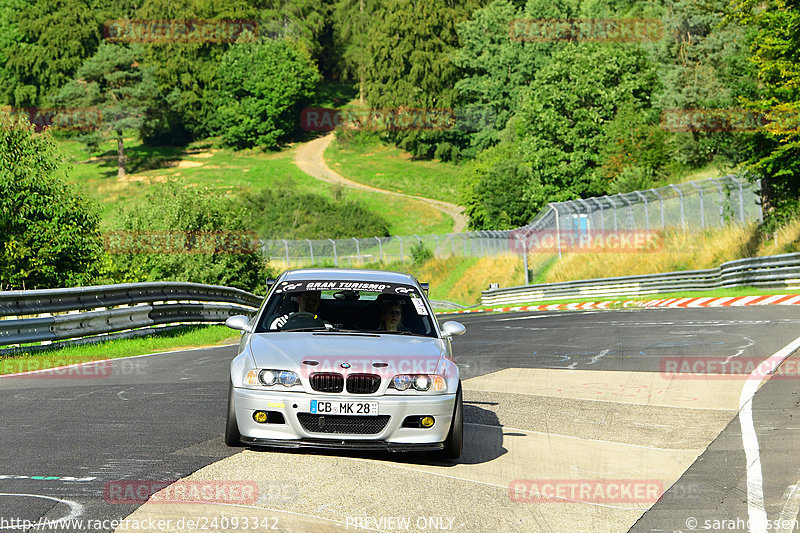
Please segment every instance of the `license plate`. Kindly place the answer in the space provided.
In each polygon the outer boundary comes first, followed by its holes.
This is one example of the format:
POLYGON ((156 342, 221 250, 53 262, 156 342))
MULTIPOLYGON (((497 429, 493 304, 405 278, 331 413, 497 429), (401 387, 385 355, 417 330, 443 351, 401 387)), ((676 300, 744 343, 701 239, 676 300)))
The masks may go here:
POLYGON ((310 400, 310 412, 313 414, 334 414, 364 416, 378 416, 378 402, 339 401, 331 400, 310 400))

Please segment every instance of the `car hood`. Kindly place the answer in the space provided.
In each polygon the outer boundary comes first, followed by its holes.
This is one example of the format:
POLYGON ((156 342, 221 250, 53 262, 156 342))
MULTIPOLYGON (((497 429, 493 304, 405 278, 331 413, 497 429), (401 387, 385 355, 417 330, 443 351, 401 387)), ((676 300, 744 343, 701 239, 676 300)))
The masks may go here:
POLYGON ((267 368, 292 370, 303 369, 312 370, 310 366, 302 363, 309 360, 319 362, 312 367, 314 371, 339 371, 343 368, 347 368, 349 372, 374 371, 376 367, 373 363, 386 363, 390 369, 411 372, 427 373, 435 371, 445 351, 444 342, 439 338, 396 335, 355 335, 336 333, 281 332, 254 334, 250 339, 249 348, 257 368, 267 368), (350 365, 342 368, 342 363, 350 365))

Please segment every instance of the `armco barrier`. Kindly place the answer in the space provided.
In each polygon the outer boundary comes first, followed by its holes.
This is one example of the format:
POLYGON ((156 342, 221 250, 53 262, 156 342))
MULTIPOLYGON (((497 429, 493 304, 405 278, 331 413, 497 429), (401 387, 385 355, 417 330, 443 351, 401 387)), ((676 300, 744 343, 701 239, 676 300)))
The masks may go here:
MULTIPOLYGON (((222 323, 230 316, 238 314, 253 315, 263 298, 242 290, 226 287, 180 282, 154 282, 58 289, 0 292, 0 348, 0 353, 15 351, 14 345, 37 343, 82 344, 90 341, 140 336, 154 331, 152 327, 191 323, 222 323)), ((46 345, 26 347, 25 350, 40 349, 46 345)))
POLYGON ((705 290, 749 286, 761 288, 800 289, 800 253, 743 259, 728 262, 715 269, 664 273, 533 285, 482 291, 481 304, 487 306, 513 304, 543 300, 556 300, 580 297, 623 296, 637 297, 641 295, 694 290, 705 290))

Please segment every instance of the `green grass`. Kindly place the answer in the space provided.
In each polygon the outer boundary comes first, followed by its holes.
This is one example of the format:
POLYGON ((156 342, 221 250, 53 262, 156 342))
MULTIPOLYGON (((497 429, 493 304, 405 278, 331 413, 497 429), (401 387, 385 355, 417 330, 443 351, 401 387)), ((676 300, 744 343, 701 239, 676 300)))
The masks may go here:
MULTIPOLYGON (((133 138, 125 138, 129 177, 123 180, 117 179, 116 144, 112 140, 104 144, 98 152, 90 153, 84 145, 75 140, 61 139, 58 143, 71 165, 69 180, 74 183, 84 195, 101 205, 101 230, 120 229, 120 215, 126 206, 143 201, 151 184, 173 178, 184 179, 187 184, 207 186, 235 194, 279 185, 287 179, 291 179, 299 192, 310 192, 334 199, 334 193, 331 185, 308 176, 294 164, 295 151, 292 146, 273 152, 254 150, 235 151, 219 148, 214 138, 196 142, 184 147, 150 147, 133 138)), ((415 233, 445 233, 453 229, 452 219, 422 202, 365 191, 344 189, 340 197, 345 200, 351 199, 360 203, 367 209, 386 219, 391 235, 409 235, 415 233)))
POLYGON ((126 357, 188 348, 232 344, 238 342, 240 336, 226 326, 188 326, 151 336, 134 339, 121 339, 95 344, 80 346, 66 346, 33 353, 20 352, 11 356, 0 358, 0 374, 9 374, 63 366, 85 362, 126 357))
POLYGON ((458 204, 458 192, 463 176, 463 169, 455 164, 432 161, 413 161, 409 154, 392 145, 385 144, 376 139, 371 142, 360 142, 354 146, 334 140, 325 152, 325 160, 331 168, 345 177, 354 181, 387 190, 446 201, 458 204))

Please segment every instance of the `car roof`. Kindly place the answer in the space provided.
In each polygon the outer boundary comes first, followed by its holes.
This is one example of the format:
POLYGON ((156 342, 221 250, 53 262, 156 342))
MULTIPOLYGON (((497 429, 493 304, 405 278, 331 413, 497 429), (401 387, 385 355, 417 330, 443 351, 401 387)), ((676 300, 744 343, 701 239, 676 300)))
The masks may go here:
POLYGON ((369 281, 417 285, 418 283, 414 277, 408 274, 399 272, 377 270, 359 269, 339 269, 318 268, 314 269, 300 269, 285 271, 283 281, 318 280, 365 281, 369 281))

